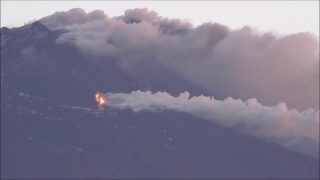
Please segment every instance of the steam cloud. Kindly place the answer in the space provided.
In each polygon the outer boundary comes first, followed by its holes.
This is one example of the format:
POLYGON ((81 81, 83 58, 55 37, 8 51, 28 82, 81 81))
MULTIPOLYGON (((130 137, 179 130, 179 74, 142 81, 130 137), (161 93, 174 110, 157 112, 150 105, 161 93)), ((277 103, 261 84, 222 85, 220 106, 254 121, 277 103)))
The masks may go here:
POLYGON ((119 109, 131 109, 135 112, 144 111, 159 112, 167 110, 177 111, 187 113, 203 119, 209 120, 217 124, 227 127, 238 129, 243 132, 266 140, 271 141, 304 153, 314 156, 318 156, 319 144, 319 111, 315 111, 310 109, 305 111, 299 112, 294 109, 289 110, 284 102, 270 107, 262 105, 254 98, 243 101, 239 99, 234 99, 230 97, 222 101, 211 97, 202 96, 190 97, 189 93, 185 92, 176 97, 172 96, 166 92, 160 92, 152 93, 149 91, 145 92, 139 91, 134 91, 128 94, 122 93, 107 93, 104 95, 108 101, 108 107, 119 109), (307 142, 313 142, 309 146, 307 142))
MULTIPOLYGON (((94 11, 86 14, 82 9, 72 9, 66 12, 58 12, 40 20, 51 29, 63 28, 69 30, 58 38, 57 43, 71 43, 78 47, 84 55, 90 56, 90 59, 99 58, 105 60, 117 60, 118 65, 129 72, 144 71, 138 67, 143 63, 151 65, 150 61, 154 62, 155 67, 160 64, 185 79, 204 88, 217 98, 222 99, 230 97, 245 99, 254 97, 264 104, 271 105, 286 102, 290 107, 302 110, 310 108, 319 109, 319 42, 316 36, 306 32, 276 37, 271 33, 260 33, 249 26, 244 28, 231 31, 228 27, 214 23, 207 23, 194 27, 190 23, 177 19, 171 19, 159 16, 156 12, 145 9, 134 9, 126 10, 123 16, 109 18, 103 11, 94 11)), ((144 76, 150 76, 150 70, 144 76)), ((161 72, 156 75, 161 77, 161 72)))
MULTIPOLYGON (((116 61, 118 65, 133 75, 144 70, 139 66, 146 63, 151 69, 156 68, 159 64, 183 78, 207 90, 218 99, 226 99, 222 101, 211 97, 198 96, 190 98, 189 93, 182 93, 176 98, 165 92, 154 93, 137 91, 130 94, 106 94, 112 108, 131 108, 135 111, 151 111, 174 110, 189 113, 198 117, 213 121, 224 126, 237 128, 249 134, 272 141, 308 154, 318 154, 319 144, 319 39, 313 34, 305 32, 294 34, 278 36, 271 33, 262 33, 250 27, 232 30, 223 25, 215 23, 205 23, 196 27, 189 23, 178 19, 171 19, 160 16, 155 12, 147 9, 134 9, 126 10, 122 16, 114 17, 109 17, 101 11, 85 12, 81 9, 73 9, 66 12, 59 12, 39 20, 51 29, 68 29, 57 39, 56 43, 71 43, 80 49, 83 54, 91 59, 99 59, 116 61), (305 111, 289 110, 286 104, 291 108, 301 110, 310 109, 305 111), (266 105, 261 105, 256 99, 266 105), (226 97, 240 98, 241 100, 226 97), (252 97, 256 98, 243 101, 252 97)), ((153 72, 149 70, 142 75, 151 77, 153 72)), ((156 76, 161 77, 161 73, 157 72, 156 76)))

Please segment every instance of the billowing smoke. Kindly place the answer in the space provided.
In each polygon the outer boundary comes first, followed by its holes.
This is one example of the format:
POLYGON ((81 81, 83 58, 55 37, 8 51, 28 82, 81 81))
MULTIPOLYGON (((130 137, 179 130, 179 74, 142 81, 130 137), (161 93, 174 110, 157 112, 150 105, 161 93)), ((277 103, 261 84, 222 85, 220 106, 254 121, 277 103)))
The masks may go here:
MULTIPOLYGON (((51 29, 63 28, 69 30, 57 39, 57 43, 70 43, 76 45, 88 59, 116 60, 118 65, 129 72, 143 71, 139 66, 144 63, 153 66, 149 68, 156 68, 159 64, 186 80, 198 85, 214 94, 216 98, 203 96, 192 97, 187 93, 183 93, 176 97, 164 92, 154 93, 137 91, 130 94, 105 94, 110 102, 109 106, 116 108, 131 108, 135 111, 147 110, 151 111, 174 110, 189 113, 198 117, 209 120, 224 126, 235 128, 252 135, 275 142, 308 154, 318 154, 319 138, 319 41, 315 35, 306 32, 281 36, 277 36, 271 33, 261 33, 251 27, 244 27, 233 31, 224 25, 213 23, 206 23, 194 28, 190 23, 177 19, 171 19, 159 16, 156 12, 145 9, 134 9, 126 10, 123 16, 114 17, 110 18, 101 11, 86 13, 80 9, 73 9, 66 12, 59 12, 40 20, 51 29), (291 108, 302 110, 309 109, 305 111, 289 110, 286 104, 291 108), (243 101, 252 97, 256 98, 243 101), (266 106, 261 105, 256 99, 266 106), (241 98, 234 99, 226 97, 241 98)), ((145 76, 152 77, 152 71, 147 71, 145 76)), ((156 75, 161 77, 161 73, 157 72, 156 75)))
POLYGON ((254 98, 243 101, 239 99, 234 99, 230 97, 224 100, 217 100, 213 97, 199 96, 190 97, 189 93, 185 92, 176 97, 172 96, 166 92, 157 92, 155 93, 138 91, 134 91, 128 94, 122 93, 107 93, 104 95, 108 101, 108 107, 118 109, 131 109, 135 112, 145 111, 158 112, 169 110, 187 113, 203 119, 208 120, 223 126, 237 129, 240 131, 268 141, 274 142, 301 152, 314 156, 318 156, 319 144, 319 111, 315 111, 310 109, 300 112, 294 109, 288 109, 285 103, 279 103, 278 105, 269 107, 261 104, 254 98))
POLYGON ((108 17, 107 16, 104 12, 100 10, 96 10, 92 12, 87 14, 83 9, 79 8, 75 8, 65 12, 57 12, 50 16, 45 17, 40 20, 45 23, 46 26, 52 29, 64 28, 65 27, 71 25, 78 25, 86 23, 93 21, 106 19, 108 17))
MULTIPOLYGON (((71 43, 78 47, 84 55, 91 57, 87 59, 99 58, 105 60, 117 60, 118 65, 129 72, 142 71, 139 67, 142 63, 154 64, 154 68, 159 64, 186 80, 203 88, 219 99, 230 97, 245 99, 254 97, 264 104, 269 105, 274 105, 284 101, 290 107, 302 110, 310 108, 319 109, 319 42, 316 36, 306 32, 281 36, 277 36, 271 33, 261 33, 250 26, 235 30, 231 30, 227 27, 216 23, 206 23, 194 28, 190 23, 177 19, 171 19, 159 16, 156 12, 145 9, 133 9, 125 11, 123 16, 109 18, 101 11, 86 13, 80 9, 73 9, 66 12, 59 12, 40 20, 51 29, 64 28, 69 31, 58 38, 57 43, 71 43)), ((150 77, 152 70, 143 75, 150 77)), ((157 77, 162 75, 158 72, 157 77)))

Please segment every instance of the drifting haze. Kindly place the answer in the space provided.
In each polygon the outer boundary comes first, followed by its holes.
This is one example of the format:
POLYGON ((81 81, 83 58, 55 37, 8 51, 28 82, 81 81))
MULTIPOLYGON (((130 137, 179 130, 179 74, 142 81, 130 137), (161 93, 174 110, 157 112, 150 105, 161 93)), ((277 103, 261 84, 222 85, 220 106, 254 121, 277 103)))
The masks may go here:
POLYGON ((217 124, 224 126, 238 129, 243 132, 263 139, 278 143, 282 145, 313 156, 318 156, 319 138, 319 111, 309 110, 301 112, 294 110, 289 110, 284 102, 270 107, 261 105, 257 100, 253 98, 243 102, 239 99, 234 99, 230 97, 222 101, 217 100, 213 97, 199 96, 191 98, 188 92, 181 93, 178 97, 174 97, 165 92, 157 92, 155 93, 138 91, 134 91, 128 94, 122 93, 106 93, 105 96, 108 102, 108 107, 119 109, 131 109, 135 112, 145 111, 158 112, 166 110, 170 110, 188 113, 197 117, 209 120, 217 124), (308 141, 313 142, 308 146, 308 141))
POLYGON ((109 18, 103 11, 95 11, 87 14, 81 9, 73 9, 66 12, 58 12, 40 20, 51 29, 64 28, 70 31, 60 36, 56 43, 71 43, 77 46, 83 54, 93 59, 98 58, 108 60, 118 60, 120 66, 130 72, 141 71, 139 65, 153 61, 155 65, 160 64, 183 78, 201 86, 216 97, 222 99, 230 96, 236 98, 246 99, 254 97, 264 104, 269 105, 274 105, 285 101, 289 107, 301 110, 310 108, 319 109, 319 43, 314 34, 308 33, 293 34, 280 37, 268 33, 260 34, 250 27, 246 27, 236 30, 231 30, 226 26, 208 23, 195 27, 188 23, 178 19, 170 19, 159 16, 156 12, 145 9, 132 9, 125 11, 123 16, 109 18))

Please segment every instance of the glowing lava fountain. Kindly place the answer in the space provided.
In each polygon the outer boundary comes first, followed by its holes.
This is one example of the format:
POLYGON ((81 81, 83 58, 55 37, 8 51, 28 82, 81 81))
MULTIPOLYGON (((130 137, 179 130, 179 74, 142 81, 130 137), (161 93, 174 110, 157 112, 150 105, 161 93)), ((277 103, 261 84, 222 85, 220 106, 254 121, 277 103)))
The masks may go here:
POLYGON ((107 105, 107 101, 105 97, 99 92, 98 91, 95 95, 95 99, 98 104, 99 108, 104 108, 102 107, 107 105))

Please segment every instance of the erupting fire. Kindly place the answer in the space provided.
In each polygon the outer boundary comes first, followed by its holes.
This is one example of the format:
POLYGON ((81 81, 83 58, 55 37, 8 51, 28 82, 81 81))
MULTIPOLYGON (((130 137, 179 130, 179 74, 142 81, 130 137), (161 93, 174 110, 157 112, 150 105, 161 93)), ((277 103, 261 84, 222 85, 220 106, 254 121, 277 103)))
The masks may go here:
POLYGON ((107 105, 107 101, 105 97, 99 92, 98 91, 95 95, 95 99, 99 106, 101 107, 107 105))

